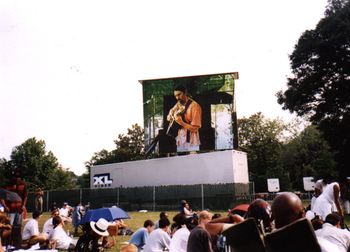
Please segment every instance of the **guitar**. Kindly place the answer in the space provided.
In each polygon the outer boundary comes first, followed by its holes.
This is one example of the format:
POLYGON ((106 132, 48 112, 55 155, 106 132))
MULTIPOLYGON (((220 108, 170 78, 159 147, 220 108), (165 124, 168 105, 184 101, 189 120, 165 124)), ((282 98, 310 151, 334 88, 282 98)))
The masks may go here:
POLYGON ((182 126, 180 126, 176 123, 175 118, 178 116, 182 116, 185 112, 187 107, 179 102, 169 111, 167 118, 169 122, 166 132, 162 131, 156 136, 148 147, 145 152, 146 158, 151 153, 152 153, 161 138, 168 137, 175 138, 174 134, 171 134, 171 132, 175 133, 182 126))

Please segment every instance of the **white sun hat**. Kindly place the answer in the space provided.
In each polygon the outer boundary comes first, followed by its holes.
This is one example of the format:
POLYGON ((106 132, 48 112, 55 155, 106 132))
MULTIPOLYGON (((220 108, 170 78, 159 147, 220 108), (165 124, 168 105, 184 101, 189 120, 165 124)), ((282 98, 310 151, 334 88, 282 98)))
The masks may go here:
POLYGON ((107 230, 110 223, 106 220, 102 218, 100 218, 97 222, 91 221, 90 224, 91 227, 94 232, 102 236, 108 236, 109 234, 107 230))

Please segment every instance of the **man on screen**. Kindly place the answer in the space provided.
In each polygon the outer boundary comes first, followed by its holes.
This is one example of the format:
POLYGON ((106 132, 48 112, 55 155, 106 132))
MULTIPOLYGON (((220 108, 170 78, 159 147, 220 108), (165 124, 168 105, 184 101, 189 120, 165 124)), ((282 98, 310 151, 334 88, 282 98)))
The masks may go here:
POLYGON ((191 151, 198 151, 200 143, 199 132, 199 128, 201 127, 202 111, 200 105, 192 99, 187 95, 186 90, 183 86, 179 86, 174 89, 174 95, 177 101, 173 108, 169 112, 167 118, 170 124, 175 123, 180 126, 176 139, 177 150, 178 152, 191 151))

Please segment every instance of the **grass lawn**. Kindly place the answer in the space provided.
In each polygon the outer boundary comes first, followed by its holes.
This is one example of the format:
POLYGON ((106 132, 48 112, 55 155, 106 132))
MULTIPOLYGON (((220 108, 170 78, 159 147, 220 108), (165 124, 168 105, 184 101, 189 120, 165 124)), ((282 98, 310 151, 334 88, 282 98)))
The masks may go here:
MULTIPOLYGON (((149 219, 155 222, 159 219, 159 213, 161 212, 148 212, 144 213, 136 212, 128 212, 130 219, 123 220, 134 233, 138 228, 142 227, 145 220, 149 219)), ((122 242, 127 242, 130 238, 130 236, 117 236, 117 244, 111 249, 107 251, 111 251, 118 252, 122 242)), ((39 228, 41 232, 42 228, 42 227, 45 221, 49 218, 50 218, 50 214, 48 213, 44 213, 39 222, 39 228)), ((69 224, 65 226, 65 230, 69 230, 71 234, 72 232, 73 234, 73 228, 71 224, 69 224)), ((172 218, 178 213, 176 212, 170 212, 169 210, 169 219, 172 223, 172 218)), ((345 216, 345 222, 350 228, 350 216, 345 216)), ((222 211, 210 211, 213 213, 220 213, 224 215, 228 212, 222 211)), ((31 214, 28 214, 28 217, 31 217, 31 214)), ((79 237, 75 237, 76 239, 79 237)))

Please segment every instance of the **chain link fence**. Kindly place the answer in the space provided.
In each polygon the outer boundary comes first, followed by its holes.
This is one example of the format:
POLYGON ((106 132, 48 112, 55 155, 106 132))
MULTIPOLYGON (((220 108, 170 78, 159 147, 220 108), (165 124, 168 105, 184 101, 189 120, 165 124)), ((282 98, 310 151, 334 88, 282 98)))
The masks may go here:
MULTIPOLYGON (((48 211, 53 204, 60 208, 65 201, 72 206, 79 202, 92 208, 117 206, 129 211, 146 210, 151 211, 174 210, 178 210, 180 201, 185 199, 189 202, 193 210, 207 209, 214 210, 227 210, 240 203, 249 203, 256 198, 262 198, 269 201, 273 199, 276 195, 271 193, 254 193, 254 183, 244 184, 209 184, 187 185, 165 186, 154 186, 125 188, 121 187, 117 188, 101 189, 80 189, 61 191, 45 191, 43 199, 44 203, 43 207, 44 211, 48 211)), ((29 193, 27 207, 28 211, 33 211, 35 207, 34 202, 35 197, 34 193, 29 193)), ((311 195, 306 193, 299 193, 300 197, 307 200, 311 198, 311 195)))

